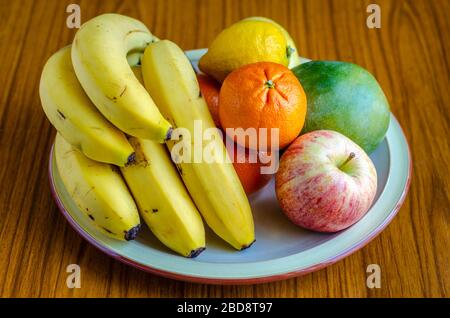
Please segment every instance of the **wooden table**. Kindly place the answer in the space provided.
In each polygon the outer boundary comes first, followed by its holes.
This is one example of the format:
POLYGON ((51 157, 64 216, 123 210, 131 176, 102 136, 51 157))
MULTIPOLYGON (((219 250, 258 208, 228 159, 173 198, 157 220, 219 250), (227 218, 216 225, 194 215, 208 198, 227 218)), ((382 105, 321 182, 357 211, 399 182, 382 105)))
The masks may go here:
POLYGON ((411 147, 413 159, 413 177, 409 194, 398 215, 382 234, 361 250, 332 266, 306 276, 273 283, 247 286, 220 286, 183 283, 150 275, 109 258, 84 241, 68 224, 53 203, 47 180, 47 166, 48 156, 55 132, 42 111, 38 94, 39 77, 43 64, 52 53, 71 42, 76 30, 66 28, 66 6, 74 1, 20 1, 0 0, 0 145, 0 295, 4 297, 72 297, 76 296, 125 297, 349 297, 437 297, 450 297, 450 237, 449 233, 450 193, 449 127, 450 113, 450 0, 389 1, 385 0, 237 1, 80 1, 82 22, 102 12, 117 12, 141 19, 158 37, 172 39, 184 49, 206 47, 224 27, 247 16, 260 15, 272 18, 288 28, 298 45, 301 55, 314 59, 335 59, 355 62, 371 71, 379 81, 390 102, 392 110, 404 129, 411 147), (82 289, 66 288, 66 266, 72 263, 80 264, 82 271, 82 289), (366 284, 366 266, 373 263, 381 265, 382 282, 381 289, 367 289, 366 284), (380 4, 382 21, 381 29, 368 29, 366 6, 372 2, 380 4))

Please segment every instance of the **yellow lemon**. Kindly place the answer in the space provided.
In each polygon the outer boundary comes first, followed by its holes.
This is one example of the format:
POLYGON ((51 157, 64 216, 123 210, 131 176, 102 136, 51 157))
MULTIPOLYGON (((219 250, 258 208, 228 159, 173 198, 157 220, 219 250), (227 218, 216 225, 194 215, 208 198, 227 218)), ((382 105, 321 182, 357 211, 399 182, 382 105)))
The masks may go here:
POLYGON ((296 45, 294 41, 286 29, 276 22, 268 18, 259 16, 252 16, 254 17, 249 17, 242 20, 243 21, 263 21, 271 23, 275 26, 279 28, 279 29, 283 34, 287 42, 287 52, 286 50, 288 61, 288 67, 291 69, 299 65, 300 63, 300 59, 298 51, 296 45))
POLYGON ((222 82, 229 73, 243 65, 259 62, 273 62, 288 66, 288 50, 286 38, 279 28, 272 23, 266 21, 252 20, 247 20, 236 23, 225 29, 218 35, 209 48, 207 53, 200 59, 199 64, 200 69, 205 73, 210 75, 222 82))

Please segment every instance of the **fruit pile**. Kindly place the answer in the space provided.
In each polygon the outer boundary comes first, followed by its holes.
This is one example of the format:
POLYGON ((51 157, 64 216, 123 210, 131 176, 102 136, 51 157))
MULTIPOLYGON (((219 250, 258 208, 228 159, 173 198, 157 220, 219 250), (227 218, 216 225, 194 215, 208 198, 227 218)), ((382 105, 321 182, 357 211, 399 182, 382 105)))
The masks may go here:
MULTIPOLYGON (((283 211, 292 222, 307 229, 324 232, 334 232, 342 230, 357 222, 369 209, 375 196, 377 187, 377 175, 373 164, 368 156, 382 141, 389 126, 390 114, 389 106, 384 94, 374 77, 364 69, 351 63, 328 61, 309 61, 302 64, 294 42, 287 31, 274 21, 260 17, 251 17, 238 22, 221 32, 215 39, 199 62, 199 68, 204 74, 198 74, 199 84, 217 126, 228 133, 228 128, 252 128, 279 129, 276 146, 270 138, 266 138, 266 150, 283 152, 275 178, 277 198, 283 211)), ((261 162, 245 163, 234 162, 235 168, 248 195, 264 186, 271 179, 260 172, 261 162)), ((246 147, 248 152, 261 151, 259 141, 252 145, 244 138, 238 139, 233 135, 237 147, 246 147)))
POLYGON ((50 56, 42 72, 39 92, 44 112, 57 131, 54 152, 58 172, 68 192, 81 211, 105 234, 116 239, 129 241, 136 238, 141 226, 141 217, 160 242, 185 257, 196 257, 206 248, 204 222, 220 237, 238 250, 248 248, 255 240, 253 218, 247 195, 261 189, 273 176, 262 171, 270 164, 264 158, 283 152, 276 175, 276 195, 285 214, 296 224, 316 231, 333 232, 346 228, 361 218, 369 209, 376 192, 376 171, 367 154, 375 149, 384 137, 389 123, 389 108, 383 93, 375 79, 364 69, 350 63, 317 61, 302 64, 293 40, 282 27, 269 19, 258 17, 247 18, 222 31, 198 63, 203 74, 196 74, 184 52, 173 42, 156 38, 143 23, 132 18, 116 14, 103 14, 84 23, 75 36, 72 44, 50 56), (198 150, 178 152, 180 144, 191 146, 190 136, 195 136, 198 121, 210 134, 209 142, 200 146, 200 153, 209 153, 213 160, 195 160, 198 150), (255 138, 228 132, 253 128, 256 132, 255 138), (276 130, 276 134, 263 134, 264 129, 276 130))

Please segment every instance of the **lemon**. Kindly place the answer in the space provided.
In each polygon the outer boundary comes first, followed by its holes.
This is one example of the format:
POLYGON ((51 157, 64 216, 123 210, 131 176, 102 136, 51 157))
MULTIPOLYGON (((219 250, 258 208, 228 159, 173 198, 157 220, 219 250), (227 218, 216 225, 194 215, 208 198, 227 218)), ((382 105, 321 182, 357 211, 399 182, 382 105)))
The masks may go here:
POLYGON ((291 69, 299 65, 300 63, 300 59, 296 45, 294 41, 286 29, 276 22, 268 18, 259 16, 252 16, 254 17, 249 17, 242 20, 243 21, 253 21, 255 20, 259 21, 263 21, 271 23, 275 26, 279 28, 279 29, 283 34, 286 40, 287 44, 287 52, 286 50, 288 61, 288 67, 291 69))
POLYGON ((273 62, 288 66, 287 49, 287 42, 285 36, 279 28, 272 23, 266 21, 252 20, 243 20, 225 29, 218 35, 209 48, 207 53, 200 59, 199 64, 200 69, 205 73, 210 75, 222 82, 229 73, 243 65, 264 61, 267 62, 273 62))

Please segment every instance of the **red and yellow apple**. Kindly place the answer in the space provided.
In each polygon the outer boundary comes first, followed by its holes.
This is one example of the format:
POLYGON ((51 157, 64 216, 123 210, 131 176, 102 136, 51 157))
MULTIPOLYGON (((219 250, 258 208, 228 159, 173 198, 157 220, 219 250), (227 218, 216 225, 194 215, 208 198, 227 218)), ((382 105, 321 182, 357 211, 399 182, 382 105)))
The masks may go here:
POLYGON ((354 224, 364 216, 370 207, 375 197, 377 185, 377 176, 375 168, 371 160, 362 148, 348 138, 338 132, 326 130, 318 130, 299 136, 281 156, 279 169, 276 175, 276 194, 281 207, 286 216, 295 224, 308 229, 321 232, 336 232, 344 229, 354 224))

